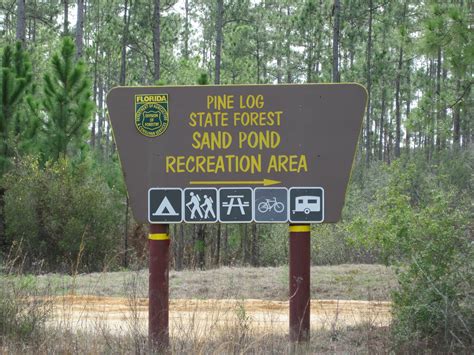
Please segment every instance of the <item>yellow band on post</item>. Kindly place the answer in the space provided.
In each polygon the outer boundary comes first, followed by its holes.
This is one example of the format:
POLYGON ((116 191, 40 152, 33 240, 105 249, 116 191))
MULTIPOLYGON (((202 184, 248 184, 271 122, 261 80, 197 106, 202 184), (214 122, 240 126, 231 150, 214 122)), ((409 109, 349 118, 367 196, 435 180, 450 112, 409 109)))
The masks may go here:
POLYGON ((311 228, 310 225, 290 225, 289 230, 291 232, 310 232, 311 228))
POLYGON ((151 233, 153 234, 149 234, 148 239, 153 240, 168 240, 170 239, 168 234, 166 233, 151 233))

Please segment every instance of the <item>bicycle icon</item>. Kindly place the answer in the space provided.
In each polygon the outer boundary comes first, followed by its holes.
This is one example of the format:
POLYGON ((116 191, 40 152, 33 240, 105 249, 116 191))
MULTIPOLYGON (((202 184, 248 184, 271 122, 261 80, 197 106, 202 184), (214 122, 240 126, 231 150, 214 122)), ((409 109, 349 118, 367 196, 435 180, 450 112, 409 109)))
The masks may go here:
POLYGON ((258 204, 257 208, 260 213, 264 213, 271 212, 272 210, 277 213, 279 213, 283 212, 285 207, 283 203, 277 201, 276 196, 275 198, 269 199, 268 198, 258 204))

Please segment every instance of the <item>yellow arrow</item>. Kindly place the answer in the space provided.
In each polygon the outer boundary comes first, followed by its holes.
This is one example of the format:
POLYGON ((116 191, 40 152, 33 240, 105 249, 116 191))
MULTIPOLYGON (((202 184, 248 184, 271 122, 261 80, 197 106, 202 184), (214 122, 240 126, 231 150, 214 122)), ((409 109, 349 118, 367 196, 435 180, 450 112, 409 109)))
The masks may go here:
POLYGON ((190 181, 190 185, 258 185, 269 186, 279 184, 282 182, 280 181, 268 179, 262 179, 264 180, 246 181, 190 181))

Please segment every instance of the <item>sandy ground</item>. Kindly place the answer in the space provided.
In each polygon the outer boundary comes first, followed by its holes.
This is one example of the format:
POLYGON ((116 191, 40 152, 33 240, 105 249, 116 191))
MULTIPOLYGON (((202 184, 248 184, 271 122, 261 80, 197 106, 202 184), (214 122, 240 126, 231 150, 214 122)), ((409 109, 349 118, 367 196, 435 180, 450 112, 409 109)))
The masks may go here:
MULTIPOLYGON (((171 336, 207 336, 211 334, 225 334, 230 331, 235 330, 243 331, 250 330, 255 333, 288 333, 288 302, 251 299, 242 300, 228 299, 224 300, 208 299, 204 300, 190 299, 172 299, 170 303, 170 328, 171 336)), ((62 296, 50 299, 54 308, 53 317, 48 324, 65 329, 82 330, 86 332, 100 332, 116 334, 146 334, 148 314, 148 299, 133 299, 114 297, 82 296, 62 296)), ((311 326, 312 330, 321 329, 334 329, 368 323, 374 326, 387 326, 390 321, 390 302, 376 301, 332 300, 311 300, 311 326)))

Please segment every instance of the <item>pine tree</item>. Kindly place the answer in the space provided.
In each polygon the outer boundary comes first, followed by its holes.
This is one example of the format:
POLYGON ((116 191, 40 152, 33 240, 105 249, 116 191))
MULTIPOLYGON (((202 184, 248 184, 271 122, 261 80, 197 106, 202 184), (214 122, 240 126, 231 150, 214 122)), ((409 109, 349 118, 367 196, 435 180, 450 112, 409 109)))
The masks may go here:
POLYGON ((47 114, 47 119, 44 123, 43 128, 47 138, 46 153, 49 158, 56 160, 62 156, 66 156, 71 143, 85 140, 85 136, 87 132, 87 126, 90 120, 93 109, 93 104, 91 100, 90 85, 89 80, 86 78, 85 67, 81 61, 75 63, 75 50, 73 42, 70 37, 65 37, 62 42, 60 53, 54 55, 51 62, 51 71, 44 76, 44 92, 43 107, 47 114))
MULTIPOLYGON (((26 92, 32 81, 31 65, 27 53, 23 50, 21 42, 18 42, 14 50, 9 44, 4 49, 1 60, 0 85, 0 178, 5 173, 8 167, 9 158, 12 152, 10 145, 15 128, 15 120, 17 116, 18 109, 20 108, 26 92)), ((2 248, 6 245, 4 236, 6 228, 4 214, 4 198, 5 190, 0 184, 0 245, 2 248)))
POLYGON ((9 145, 15 128, 15 120, 16 114, 25 96, 26 92, 32 81, 31 65, 27 53, 23 50, 20 42, 18 42, 14 50, 11 46, 6 46, 3 52, 1 64, 0 85, 0 133, 1 137, 0 150, 0 176, 4 173, 7 167, 8 159, 11 153, 9 145))

